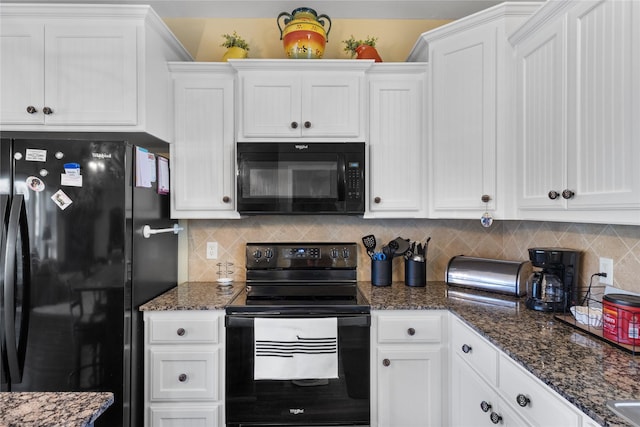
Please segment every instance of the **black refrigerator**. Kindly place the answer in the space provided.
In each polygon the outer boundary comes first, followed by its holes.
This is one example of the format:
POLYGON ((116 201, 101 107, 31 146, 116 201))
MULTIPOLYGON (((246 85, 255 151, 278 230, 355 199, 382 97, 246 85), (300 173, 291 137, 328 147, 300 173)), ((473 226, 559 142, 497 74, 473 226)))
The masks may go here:
POLYGON ((175 232, 156 233, 144 238, 143 226, 166 230, 174 226, 170 218, 169 197, 164 187, 158 192, 158 186, 167 171, 153 169, 162 156, 151 155, 168 153, 168 144, 161 142, 134 145, 125 141, 101 141, 62 139, 0 139, 0 215, 2 219, 0 254, 0 293, 1 391, 112 391, 116 402, 96 421, 96 426, 133 427, 143 425, 143 324, 139 306, 177 284, 177 237, 175 232))

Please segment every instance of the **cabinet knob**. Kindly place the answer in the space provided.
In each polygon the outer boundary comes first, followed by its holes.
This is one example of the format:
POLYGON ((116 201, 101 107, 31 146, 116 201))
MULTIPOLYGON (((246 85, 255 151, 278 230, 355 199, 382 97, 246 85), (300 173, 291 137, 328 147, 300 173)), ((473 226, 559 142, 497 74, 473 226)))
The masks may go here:
POLYGON ((304 122, 304 127, 307 129, 311 128, 311 122, 307 121, 304 122))
POLYGON ((185 330, 184 328, 178 328, 176 332, 178 336, 184 336, 186 331, 185 330))
POLYGON ((492 408, 492 405, 489 403, 485 401, 482 401, 480 405, 482 411, 486 413, 487 412, 492 408))
POLYGON ((526 407, 530 402, 530 400, 526 395, 522 394, 518 394, 516 398, 516 401, 520 407, 526 407))
POLYGON ((222 199, 223 203, 229 203, 231 199, 229 196, 224 196, 222 199))
POLYGON ((374 199, 374 203, 379 204, 381 202, 381 198, 379 197, 375 197, 374 199))
POLYGON ((185 382, 187 379, 187 375, 183 373, 184 374, 180 374, 178 378, 179 382, 185 382))
POLYGON ((553 191, 549 191, 548 195, 549 199, 554 200, 558 198, 559 197, 559 193, 557 191, 551 190, 553 191))
POLYGON ((490 196, 485 194, 481 196, 481 201, 484 203, 488 203, 491 199, 491 197, 490 196))
POLYGON ((50 115, 53 114, 53 110, 52 109, 48 107, 44 107, 43 109, 43 113, 46 115, 50 115))
POLYGON ((463 344, 462 346, 462 350, 464 353, 468 353, 471 352, 472 348, 472 347, 466 344, 463 344))
POLYGON ((493 411, 490 415, 490 419, 493 424, 499 424, 502 420, 503 419, 502 416, 494 412, 493 411))
POLYGON ((37 112, 37 109, 33 106, 28 106, 26 109, 26 110, 29 114, 33 114, 37 112))
POLYGON ((298 125, 298 123, 296 122, 292 122, 291 124, 291 128, 293 129, 297 129, 298 125))
POLYGON ((574 192, 568 189, 565 189, 562 193, 562 197, 567 200, 572 198, 575 194, 574 192))
POLYGON ((409 336, 414 336, 416 332, 414 328, 408 328, 407 332, 409 336))
POLYGON ((383 366, 387 367, 390 366, 391 362, 389 359, 385 358, 382 362, 383 366))

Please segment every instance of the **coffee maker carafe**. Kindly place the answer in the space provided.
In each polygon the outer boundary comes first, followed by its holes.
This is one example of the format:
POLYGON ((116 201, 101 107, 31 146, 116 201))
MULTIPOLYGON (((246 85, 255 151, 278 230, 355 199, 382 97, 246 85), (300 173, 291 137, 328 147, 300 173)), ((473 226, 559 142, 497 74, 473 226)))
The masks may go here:
POLYGON ((576 305, 579 267, 579 252, 573 249, 555 248, 529 248, 529 257, 533 266, 538 268, 529 277, 527 281, 527 298, 525 304, 529 309, 551 312, 567 312, 571 306, 576 305))

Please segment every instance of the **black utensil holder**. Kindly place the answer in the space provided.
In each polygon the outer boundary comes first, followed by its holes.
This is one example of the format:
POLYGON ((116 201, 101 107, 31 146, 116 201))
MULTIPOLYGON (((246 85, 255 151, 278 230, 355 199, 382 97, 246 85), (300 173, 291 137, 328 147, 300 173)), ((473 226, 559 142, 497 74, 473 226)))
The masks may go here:
POLYGON ((426 286, 426 261, 417 261, 409 259, 410 260, 405 260, 405 285, 415 287, 422 287, 426 286))
POLYGON ((371 260, 371 279, 372 285, 377 286, 386 286, 391 285, 392 281, 392 259, 388 259, 384 260, 371 260))

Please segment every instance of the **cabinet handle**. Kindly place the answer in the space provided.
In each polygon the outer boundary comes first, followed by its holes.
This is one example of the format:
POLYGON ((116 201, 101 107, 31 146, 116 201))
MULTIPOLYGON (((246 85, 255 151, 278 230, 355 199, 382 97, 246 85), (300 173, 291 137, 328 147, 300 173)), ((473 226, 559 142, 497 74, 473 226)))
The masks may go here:
POLYGON ((391 362, 389 359, 385 358, 382 362, 383 366, 387 367, 390 366, 391 362))
POLYGON ((503 419, 502 416, 494 412, 493 411, 490 415, 490 419, 493 424, 499 424, 502 420, 503 419))
POLYGON ((222 199, 223 203, 229 203, 231 199, 230 198, 229 196, 224 196, 222 199))
POLYGON ((52 109, 48 107, 44 107, 43 109, 43 113, 46 115, 50 115, 54 112, 53 111, 52 109))
POLYGON ((472 347, 466 344, 463 344, 462 347, 462 351, 467 354, 472 351, 472 347))
POLYGON ((549 199, 554 200, 558 198, 559 197, 559 193, 557 191, 551 190, 553 191, 549 191, 548 195, 549 199))
POLYGON ((187 379, 187 375, 183 373, 184 374, 180 374, 178 378, 179 382, 185 382, 187 379))
POLYGON ((184 328, 178 328, 176 332, 178 336, 184 336, 186 331, 185 330, 184 328))
POLYGON ((485 401, 482 401, 480 405, 482 411, 486 413, 487 412, 492 408, 492 405, 489 403, 485 401))
POLYGON ((488 203, 491 199, 492 198, 488 195, 482 195, 481 197, 481 201, 484 203, 488 203))
POLYGON ((518 394, 516 398, 516 401, 520 407, 526 407, 530 402, 530 400, 526 395, 522 394, 518 394))
POLYGON ((29 114, 33 114, 37 112, 37 109, 33 106, 28 106, 26 109, 26 110, 29 114))
POLYGON ((291 124, 291 128, 293 129, 297 129, 298 125, 298 123, 296 122, 292 122, 291 124))
POLYGON ((573 197, 575 194, 574 192, 568 189, 565 189, 562 193, 562 197, 567 200, 573 198, 573 197))
POLYGON ((304 127, 307 129, 311 128, 311 122, 307 121, 304 122, 304 127))
POLYGON ((414 336, 416 332, 414 328, 408 328, 407 332, 409 336, 414 336))
POLYGON ((379 197, 375 197, 374 199, 374 203, 379 204, 381 202, 381 198, 379 197))

